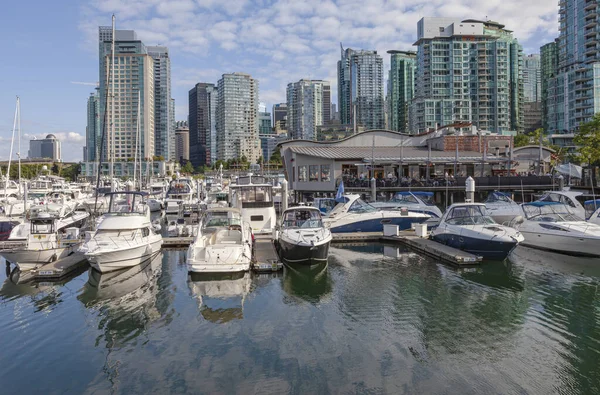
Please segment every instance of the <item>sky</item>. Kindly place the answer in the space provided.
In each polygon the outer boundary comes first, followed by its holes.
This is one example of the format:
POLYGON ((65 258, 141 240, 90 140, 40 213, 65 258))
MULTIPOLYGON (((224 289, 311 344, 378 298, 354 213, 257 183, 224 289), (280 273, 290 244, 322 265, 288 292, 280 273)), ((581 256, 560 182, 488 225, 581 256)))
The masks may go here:
POLYGON ((223 73, 247 72, 259 81, 259 99, 270 109, 273 103, 285 102, 285 90, 288 83, 304 78, 323 79, 332 82, 332 102, 337 102, 336 64, 340 56, 340 44, 355 49, 375 49, 383 57, 386 74, 389 67, 388 49, 415 50, 417 21, 424 16, 437 16, 498 21, 514 32, 526 54, 539 52, 539 47, 558 36, 558 1, 551 0, 284 0, 26 0, 3 4, 0 43, 3 51, 0 62, 0 160, 7 160, 10 152, 16 97, 21 99, 21 156, 26 157, 30 139, 52 133, 62 140, 63 161, 81 161, 85 138, 87 98, 98 80, 98 25, 109 26, 114 12, 117 29, 134 29, 145 45, 167 45, 170 51, 172 74, 172 94, 176 104, 176 120, 186 120, 188 111, 188 91, 198 82, 216 82, 223 73))

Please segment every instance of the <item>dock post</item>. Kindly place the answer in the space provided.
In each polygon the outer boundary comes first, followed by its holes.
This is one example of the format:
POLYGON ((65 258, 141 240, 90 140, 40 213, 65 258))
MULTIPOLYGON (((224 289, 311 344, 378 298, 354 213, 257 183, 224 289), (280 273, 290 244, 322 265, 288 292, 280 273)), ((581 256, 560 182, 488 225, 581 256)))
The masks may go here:
POLYGON ((466 180, 465 185, 466 183, 466 202, 474 203, 475 185, 475 181, 470 175, 466 180))
POLYGON ((564 189, 564 177, 561 175, 560 174, 557 178, 558 182, 558 189, 559 191, 563 191, 564 189))
POLYGON ((281 202, 281 212, 285 211, 288 207, 288 183, 286 179, 283 179, 281 183, 281 188, 282 193, 281 202))
POLYGON ((376 201, 376 180, 374 177, 370 180, 371 186, 371 201, 374 202, 376 201))

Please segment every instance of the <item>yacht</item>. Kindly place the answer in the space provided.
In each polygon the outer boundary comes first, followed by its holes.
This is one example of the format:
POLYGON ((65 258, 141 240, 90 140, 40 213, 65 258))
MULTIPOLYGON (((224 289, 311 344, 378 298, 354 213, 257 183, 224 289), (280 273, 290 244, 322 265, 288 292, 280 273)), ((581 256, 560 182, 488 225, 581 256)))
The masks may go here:
POLYGON ((165 213, 168 216, 177 216, 180 210, 180 205, 184 203, 194 203, 194 193, 192 185, 188 179, 178 178, 180 179, 172 180, 169 186, 164 203, 165 213))
POLYGON ((570 191, 547 191, 537 200, 543 202, 558 202, 566 205, 571 213, 582 219, 586 217, 585 209, 581 203, 576 199, 584 194, 582 192, 570 191))
POLYGON ((0 251, 1 255, 9 262, 15 263, 22 271, 29 270, 64 257, 76 251, 83 241, 80 235, 80 231, 87 223, 89 213, 84 211, 75 211, 70 207, 54 203, 34 206, 29 210, 29 219, 13 228, 9 237, 8 241, 22 241, 22 245, 0 251))
POLYGON ((381 210, 397 210, 405 207, 409 211, 422 213, 430 215, 433 218, 438 218, 442 217, 442 212, 435 204, 433 200, 433 192, 406 191, 404 192, 397 192, 393 197, 393 198, 386 202, 374 202, 370 203, 374 208, 381 210))
POLYGON ((230 200, 232 207, 236 207, 241 210, 242 219, 251 226, 253 233, 258 234, 271 234, 276 224, 276 213, 272 193, 273 185, 265 181, 264 177, 249 175, 247 176, 239 177, 236 184, 229 185, 230 195, 230 200))
POLYGON ((412 212, 405 210, 396 211, 392 210, 379 211, 371 205, 364 202, 359 195, 353 194, 346 194, 337 205, 324 220, 325 225, 330 227, 331 233, 372 232, 383 232, 383 225, 398 225, 400 231, 410 229, 413 223, 423 223, 432 217, 428 214, 412 212))
POLYGON ((523 240, 523 236, 516 230, 507 226, 499 225, 488 215, 485 203, 458 203, 450 206, 442 217, 437 228, 432 230, 430 238, 438 242, 488 259, 499 260, 504 260, 513 249, 523 240))
POLYGON ((600 225, 600 200, 589 200, 584 202, 584 206, 586 213, 586 217, 585 217, 588 222, 600 225))
POLYGON ((113 192, 106 194, 109 198, 108 212, 104 214, 91 238, 80 248, 93 268, 101 272, 107 272, 137 265, 159 253, 163 241, 161 235, 156 232, 151 222, 150 211, 147 205, 142 203, 142 199, 146 198, 148 194, 141 192, 113 192))
POLYGON ((90 212, 98 214, 99 213, 104 213, 107 211, 109 202, 109 197, 108 195, 111 191, 110 187, 101 187, 96 189, 93 196, 87 198, 82 201, 82 203, 90 212))
POLYGON ((197 234, 200 217, 200 208, 198 204, 184 204, 180 206, 180 210, 178 218, 169 220, 168 224, 167 233, 169 237, 195 237, 197 234))
POLYGON ((328 258, 329 247, 332 239, 331 232, 323 224, 320 210, 314 207, 296 207, 285 210, 282 214, 281 222, 274 234, 274 240, 280 259, 285 263, 313 264, 326 262, 328 258))
POLYGON ((232 208, 215 208, 206 210, 206 215, 201 228, 187 252, 187 264, 189 272, 220 273, 249 271, 251 263, 253 248, 253 237, 251 229, 248 223, 244 221, 238 209, 232 208))
POLYGON ((509 194, 502 192, 496 191, 489 193, 487 199, 483 202, 485 205, 488 213, 497 223, 504 224, 508 224, 521 222, 523 219, 523 211, 520 205, 511 198, 509 194))
POLYGON ((547 201, 538 201, 522 205, 526 220, 518 226, 518 230, 522 233, 525 239, 522 244, 526 246, 561 253, 574 255, 600 257, 600 225, 585 221, 573 213, 570 206, 559 202, 547 201))
POLYGON ((147 202, 148 207, 151 212, 157 212, 162 210, 163 209, 163 205, 161 201, 156 199, 148 199, 147 202))
POLYGON ((14 181, 5 179, 6 180, 0 181, 0 201, 4 202, 8 202, 16 200, 20 195, 20 189, 18 184, 14 181))

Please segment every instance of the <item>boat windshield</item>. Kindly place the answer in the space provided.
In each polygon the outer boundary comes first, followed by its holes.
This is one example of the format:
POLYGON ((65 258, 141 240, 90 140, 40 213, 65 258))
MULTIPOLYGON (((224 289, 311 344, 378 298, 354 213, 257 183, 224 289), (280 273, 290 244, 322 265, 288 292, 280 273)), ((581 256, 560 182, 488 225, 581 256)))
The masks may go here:
POLYGON ((247 186, 240 188, 242 203, 260 202, 272 202, 272 190, 271 186, 247 186))
POLYGON ((528 220, 542 222, 553 222, 576 221, 582 221, 582 219, 572 213, 567 205, 559 203, 551 203, 549 204, 527 204, 523 205, 523 210, 528 220))
POLYGON ((285 212, 284 215, 282 226, 284 229, 297 228, 303 229, 320 228, 323 226, 320 211, 314 210, 303 210, 299 209, 285 212))
POLYGON ((353 202, 348 211, 348 212, 357 213, 368 213, 375 212, 378 210, 375 208, 361 199, 357 199, 357 200, 353 202))
POLYGON ((489 216, 487 214, 485 206, 477 205, 467 206, 459 206, 451 209, 446 219, 446 223, 454 225, 484 225, 495 224, 495 221, 489 216))
MULTIPOLYGON (((588 200, 590 201, 585 201, 584 206, 586 215, 586 219, 587 219, 591 218, 596 211, 600 208, 600 200, 588 200)), ((600 217, 600 211, 597 216, 600 217)))
POLYGON ((511 198, 507 194, 500 192, 492 192, 494 193, 490 193, 484 203, 501 203, 512 204, 513 202, 511 198))
POLYGON ((423 203, 429 206, 435 206, 433 199, 433 193, 423 192, 397 192, 391 200, 392 202, 406 204, 419 204, 423 203))
POLYGON ((576 208, 577 206, 571 197, 562 194, 556 193, 546 193, 538 200, 541 202, 558 202, 573 208, 576 208))

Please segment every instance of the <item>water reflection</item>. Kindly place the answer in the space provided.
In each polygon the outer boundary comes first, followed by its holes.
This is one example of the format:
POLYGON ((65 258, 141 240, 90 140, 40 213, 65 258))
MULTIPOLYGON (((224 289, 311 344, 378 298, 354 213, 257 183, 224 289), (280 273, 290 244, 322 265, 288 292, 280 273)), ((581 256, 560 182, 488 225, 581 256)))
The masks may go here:
POLYGON ((238 320, 243 319, 243 311, 244 301, 250 290, 252 280, 249 272, 243 272, 239 273, 213 274, 190 273, 188 276, 188 285, 191 294, 199 305, 200 313, 204 319, 211 322, 220 324, 229 322, 233 320, 238 320))
POLYGON ((156 306, 158 289, 157 280, 161 273, 163 254, 159 252, 157 256, 139 265, 126 269, 103 274, 90 268, 88 274, 88 281, 77 298, 81 302, 87 307, 96 309, 102 317, 98 323, 98 329, 102 330, 108 348, 120 346, 135 338, 144 331, 147 326, 161 317, 161 313, 156 306))
POLYGON ((312 303, 317 303, 330 294, 332 290, 331 278, 327 269, 327 262, 314 265, 296 265, 290 264, 284 266, 283 289, 288 295, 297 297, 312 303))

